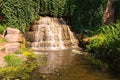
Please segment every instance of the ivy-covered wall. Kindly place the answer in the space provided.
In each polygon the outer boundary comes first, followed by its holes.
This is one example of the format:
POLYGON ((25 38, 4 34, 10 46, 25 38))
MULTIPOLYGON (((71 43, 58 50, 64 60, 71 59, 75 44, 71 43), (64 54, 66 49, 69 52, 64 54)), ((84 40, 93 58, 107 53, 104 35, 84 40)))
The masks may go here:
POLYGON ((4 18, 5 19, 1 22, 7 24, 7 26, 13 27, 17 27, 19 29, 24 32, 25 27, 29 25, 37 18, 38 14, 46 16, 60 17, 64 17, 71 26, 72 24, 72 28, 75 32, 79 33, 81 30, 91 28, 95 28, 100 25, 102 25, 103 21, 103 14, 106 6, 107 0, 4 0, 0 1, 0 16, 3 16, 4 18))
POLYGON ((34 21, 38 14, 39 10, 39 6, 35 1, 31 0, 3 0, 2 2, 1 0, 1 5, 0 9, 1 7, 0 11, 0 13, 1 11, 0 16, 3 16, 4 18, 4 20, 0 23, 3 23, 10 27, 14 27, 20 29, 23 33, 24 31, 26 26, 27 26, 32 22, 34 21))

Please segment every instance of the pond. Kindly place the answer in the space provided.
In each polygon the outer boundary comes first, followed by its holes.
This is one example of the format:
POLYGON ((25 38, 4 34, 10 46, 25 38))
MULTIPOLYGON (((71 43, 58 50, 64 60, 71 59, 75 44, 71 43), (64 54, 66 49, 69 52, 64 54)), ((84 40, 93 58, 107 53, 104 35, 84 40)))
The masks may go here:
POLYGON ((79 49, 68 49, 70 50, 66 50, 50 51, 46 51, 36 52, 36 53, 38 56, 37 61, 40 66, 35 70, 33 71, 32 75, 31 75, 33 79, 31 80, 120 80, 120 79, 116 78, 116 76, 110 73, 103 71, 101 71, 91 65, 89 61, 88 61, 84 55, 80 55, 82 54, 86 54, 79 49))

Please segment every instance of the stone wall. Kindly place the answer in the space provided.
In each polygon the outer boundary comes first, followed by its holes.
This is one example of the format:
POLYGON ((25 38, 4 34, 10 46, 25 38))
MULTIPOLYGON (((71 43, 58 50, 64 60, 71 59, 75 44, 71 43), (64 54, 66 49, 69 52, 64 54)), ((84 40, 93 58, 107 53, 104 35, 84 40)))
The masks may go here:
POLYGON ((6 43, 3 44, 1 48, 2 50, 4 47, 5 53, 13 53, 14 52, 19 48, 20 44, 23 40, 23 36, 18 29, 11 28, 7 28, 6 30, 6 34, 4 36, 5 40, 6 38, 6 43))

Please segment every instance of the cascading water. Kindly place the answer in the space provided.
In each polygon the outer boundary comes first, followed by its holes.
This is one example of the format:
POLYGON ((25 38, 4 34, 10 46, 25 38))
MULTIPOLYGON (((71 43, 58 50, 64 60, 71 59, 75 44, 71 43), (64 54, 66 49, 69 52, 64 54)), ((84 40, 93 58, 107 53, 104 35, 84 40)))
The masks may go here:
POLYGON ((40 19, 37 21, 36 21, 32 27, 35 27, 34 28, 37 27, 37 30, 35 32, 35 40, 33 41, 31 46, 33 50, 37 51, 38 50, 57 50, 66 49, 72 47, 78 47, 78 43, 77 39, 73 36, 75 35, 70 31, 69 26, 65 23, 66 22, 62 19, 47 17, 41 17, 40 15, 40 19), (36 27, 33 26, 36 25, 38 26, 34 26, 36 27))

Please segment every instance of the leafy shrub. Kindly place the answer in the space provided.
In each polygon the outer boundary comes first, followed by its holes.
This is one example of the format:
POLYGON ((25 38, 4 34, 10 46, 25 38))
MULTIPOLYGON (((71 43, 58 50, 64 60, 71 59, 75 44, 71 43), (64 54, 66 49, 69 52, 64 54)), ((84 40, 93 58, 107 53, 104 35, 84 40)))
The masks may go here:
POLYGON ((40 6, 40 14, 46 15, 57 16, 55 17, 67 15, 72 15, 75 7, 74 3, 75 5, 75 1, 71 0, 70 1, 68 0, 39 0, 40 6))
POLYGON ((34 54, 30 49, 23 47, 19 48, 15 53, 16 54, 23 54, 25 57, 30 58, 30 57, 33 58, 36 56, 34 54))
POLYGON ((29 49, 24 47, 20 47, 20 48, 16 50, 15 54, 23 54, 23 52, 28 51, 29 51, 29 49))
POLYGON ((117 71, 120 72, 120 64, 119 66, 120 62, 120 44, 119 46, 120 42, 120 23, 116 23, 118 24, 115 24, 107 26, 102 27, 98 30, 96 32, 96 36, 98 36, 100 36, 99 37, 94 37, 93 39, 91 36, 91 39, 89 43, 89 45, 87 45, 87 50, 93 53, 92 54, 92 55, 99 59, 100 59, 105 62, 109 64, 109 67, 113 68, 111 69, 116 69, 113 71, 117 71), (100 38, 102 39, 98 38, 101 37, 102 35, 104 37, 100 38))
POLYGON ((0 14, 4 16, 4 20, 3 20, 6 25, 12 27, 20 29, 23 33, 24 31, 26 26, 27 26, 35 20, 35 17, 36 19, 39 11, 39 6, 37 6, 37 3, 32 0, 5 0, 0 3, 2 4, 1 7, 0 13, 1 12, 0 14))
POLYGON ((5 30, 6 30, 6 26, 4 25, 0 25, 0 34, 4 34, 5 30))
POLYGON ((32 52, 24 51, 23 53, 24 57, 25 55, 28 59, 29 57, 34 58, 35 56, 32 52))
POLYGON ((68 21, 69 21, 72 26, 74 26, 73 29, 77 32, 81 31, 81 29, 88 28, 88 26, 92 26, 95 27, 102 24, 102 22, 103 12, 104 12, 107 1, 108 0, 92 0, 94 1, 89 0, 85 1, 87 0, 9 0, 5 0, 0 3, 2 4, 0 8, 0 15, 4 16, 4 18, 3 22, 5 22, 8 26, 12 27, 16 27, 22 31, 23 33, 25 28, 25 27, 30 25, 30 24, 34 22, 34 21, 38 16, 38 14, 43 15, 47 15, 57 17, 63 17, 68 21))
POLYGON ((17 66, 11 66, 5 67, 0 69, 0 77, 2 77, 4 79, 16 78, 22 80, 30 80, 30 74, 35 67, 36 69, 36 65, 35 61, 32 60, 31 62, 30 60, 25 62, 21 65, 17 66))
POLYGON ((73 30, 79 33, 80 31, 81 33, 81 30, 90 28, 92 28, 90 27, 95 28, 103 24, 103 14, 105 10, 106 6, 108 0, 75 0, 76 6, 72 16, 71 17, 70 21, 71 20, 72 20, 71 23, 73 27, 73 30))
POLYGON ((94 36, 90 38, 90 43, 87 47, 87 50, 89 50, 93 51, 100 47, 100 45, 101 47, 104 41, 105 36, 103 34, 99 34, 99 35, 94 36))
POLYGON ((10 66, 17 66, 21 64, 22 64, 22 59, 15 55, 11 55, 13 54, 9 55, 6 55, 4 58, 5 62, 7 62, 7 65, 10 66))

